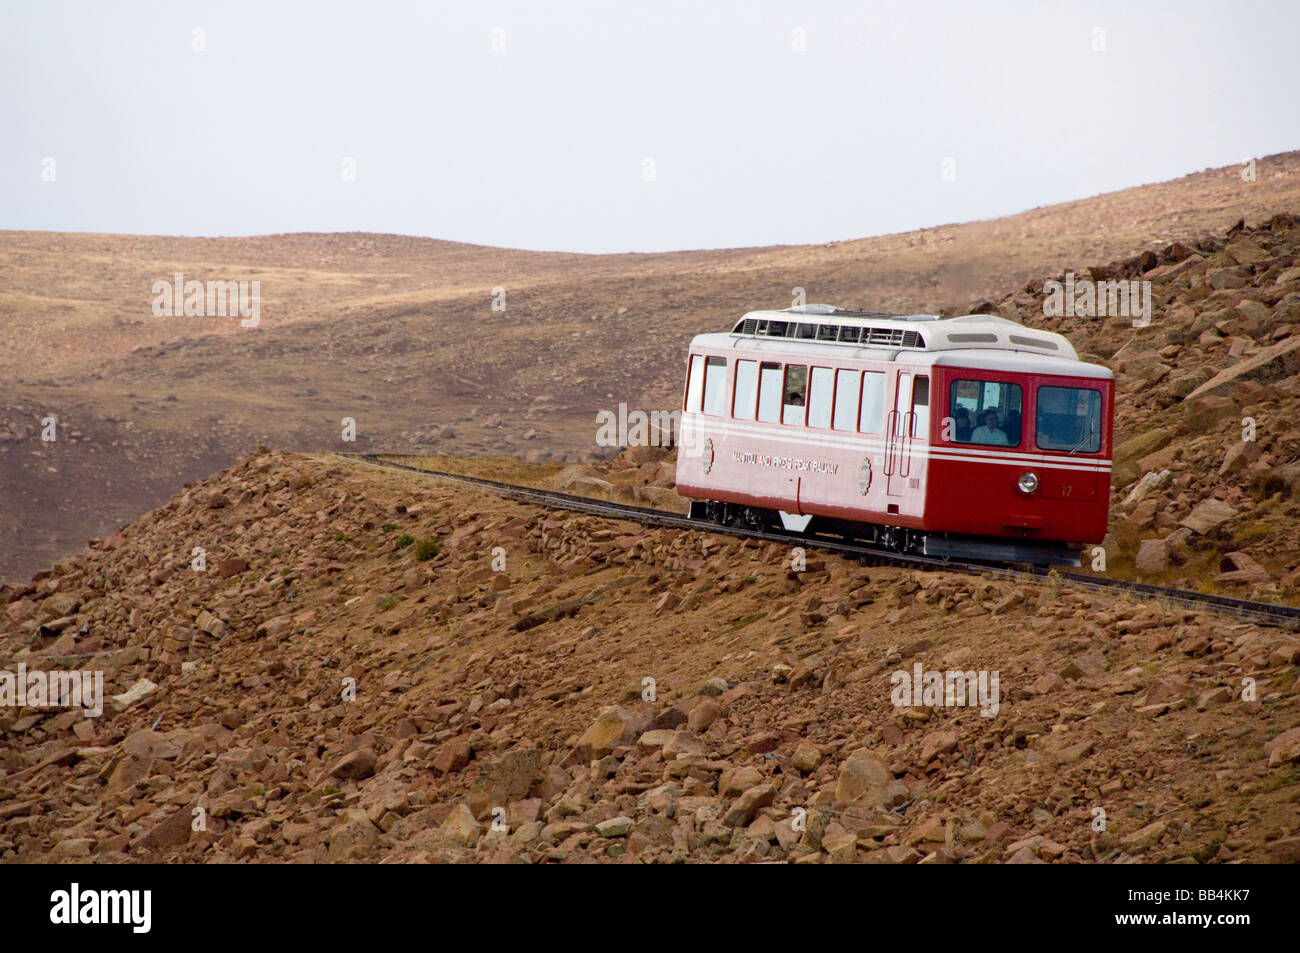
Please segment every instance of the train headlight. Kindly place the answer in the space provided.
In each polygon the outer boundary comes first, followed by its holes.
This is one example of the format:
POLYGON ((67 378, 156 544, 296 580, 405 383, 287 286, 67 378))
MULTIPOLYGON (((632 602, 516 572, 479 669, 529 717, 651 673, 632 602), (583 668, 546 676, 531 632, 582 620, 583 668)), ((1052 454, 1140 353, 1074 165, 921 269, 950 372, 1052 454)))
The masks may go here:
POLYGON ((1031 471, 1026 471, 1019 476, 1018 481, 1018 488, 1024 493, 1028 495, 1034 493, 1038 487, 1039 481, 1035 473, 1031 471))

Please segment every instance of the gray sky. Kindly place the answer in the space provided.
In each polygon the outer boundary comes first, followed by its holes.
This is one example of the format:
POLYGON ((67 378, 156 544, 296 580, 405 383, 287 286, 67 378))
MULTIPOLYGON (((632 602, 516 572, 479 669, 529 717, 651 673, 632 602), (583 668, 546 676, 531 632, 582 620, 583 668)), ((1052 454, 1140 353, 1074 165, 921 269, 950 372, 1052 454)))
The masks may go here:
POLYGON ((536 249, 610 252, 820 242, 1002 215, 1297 148, 1300 3, 1245 0, 1075 3, 705 2, 688 3, 460 2, 10 2, 0 8, 0 228, 195 235, 367 230, 536 249), (955 159, 955 182, 942 179, 946 158, 955 159), (355 160, 355 181, 343 180, 346 157, 355 160), (205 51, 195 51, 194 28, 202 28, 205 51))

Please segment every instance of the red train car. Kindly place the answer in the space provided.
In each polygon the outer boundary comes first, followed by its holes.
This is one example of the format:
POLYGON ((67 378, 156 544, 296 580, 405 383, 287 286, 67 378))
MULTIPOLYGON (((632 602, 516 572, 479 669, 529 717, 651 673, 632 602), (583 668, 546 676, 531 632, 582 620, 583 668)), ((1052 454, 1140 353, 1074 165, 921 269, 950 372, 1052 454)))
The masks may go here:
POLYGON ((1111 370, 1081 361, 1066 338, 995 316, 896 315, 807 305, 795 309, 748 312, 730 333, 700 334, 690 343, 676 476, 678 492, 692 499, 691 514, 736 525, 773 526, 866 539, 898 551, 948 557, 1078 565, 1080 547, 1103 540, 1108 520, 1114 380, 1111 370))

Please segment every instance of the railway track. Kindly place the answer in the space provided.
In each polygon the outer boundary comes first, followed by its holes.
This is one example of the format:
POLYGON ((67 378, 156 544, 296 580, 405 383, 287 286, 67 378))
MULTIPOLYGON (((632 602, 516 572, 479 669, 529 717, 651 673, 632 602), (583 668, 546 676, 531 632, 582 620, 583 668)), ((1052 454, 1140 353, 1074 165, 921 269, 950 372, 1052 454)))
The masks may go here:
POLYGON ((1112 592, 1189 608, 1210 610, 1300 630, 1300 607, 1261 602, 1066 571, 1028 566, 1009 567, 1000 565, 894 553, 859 543, 777 530, 766 531, 723 525, 661 510, 501 482, 485 478, 431 469, 401 462, 402 454, 339 454, 335 457, 382 468, 407 471, 487 489, 504 497, 545 507, 599 516, 630 520, 649 526, 709 532, 833 552, 859 560, 865 565, 887 565, 930 570, 952 571, 1017 580, 1045 580, 1054 576, 1063 582, 1094 591, 1112 592))

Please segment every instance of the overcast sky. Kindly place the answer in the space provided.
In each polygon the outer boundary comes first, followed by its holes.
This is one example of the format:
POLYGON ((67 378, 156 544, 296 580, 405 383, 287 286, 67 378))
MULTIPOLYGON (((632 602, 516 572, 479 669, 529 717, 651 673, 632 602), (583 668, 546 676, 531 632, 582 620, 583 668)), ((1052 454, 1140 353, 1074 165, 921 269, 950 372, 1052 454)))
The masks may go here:
POLYGON ((1004 215, 1300 147, 1299 2, 1204 1, 1072 3, 708 2, 274 2, 54 2, 7 0, 0 9, 0 228, 154 234, 221 235, 366 230, 535 249, 610 252, 821 242, 1004 215))

